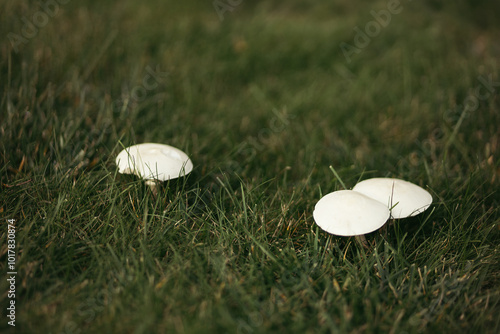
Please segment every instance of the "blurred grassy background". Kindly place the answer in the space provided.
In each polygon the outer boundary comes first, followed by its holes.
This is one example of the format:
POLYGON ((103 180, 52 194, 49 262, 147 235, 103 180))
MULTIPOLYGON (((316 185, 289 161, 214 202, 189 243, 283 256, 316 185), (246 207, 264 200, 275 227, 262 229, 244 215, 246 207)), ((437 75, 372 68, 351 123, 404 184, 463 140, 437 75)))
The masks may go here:
POLYGON ((373 18, 369 11, 387 9, 387 1, 337 1, 329 5, 312 1, 244 1, 220 18, 211 1, 75 2, 63 3, 33 37, 13 48, 12 33, 22 36, 23 28, 46 2, 4 0, 0 5, 0 66, 2 93, 0 104, 0 176, 2 185, 0 216, 18 219, 18 318, 20 332, 75 333, 98 332, 333 332, 444 332, 452 330, 494 332, 498 329, 498 254, 499 116, 498 88, 465 114, 458 107, 474 95, 480 76, 499 82, 500 35, 496 18, 500 5, 489 1, 401 1, 402 11, 348 63, 339 45, 343 42, 354 45, 354 26, 363 29, 373 18), (311 212, 321 195, 341 188, 327 166, 333 165, 349 188, 362 178, 384 176, 403 178, 428 188, 435 198, 435 210, 371 235, 372 249, 364 250, 347 238, 328 236, 314 225, 311 212), (155 200, 139 180, 116 175, 114 158, 122 146, 148 141, 168 143, 188 152, 196 167, 188 179, 164 185, 163 194, 155 200), (142 89, 150 69, 160 74, 154 89, 142 89))

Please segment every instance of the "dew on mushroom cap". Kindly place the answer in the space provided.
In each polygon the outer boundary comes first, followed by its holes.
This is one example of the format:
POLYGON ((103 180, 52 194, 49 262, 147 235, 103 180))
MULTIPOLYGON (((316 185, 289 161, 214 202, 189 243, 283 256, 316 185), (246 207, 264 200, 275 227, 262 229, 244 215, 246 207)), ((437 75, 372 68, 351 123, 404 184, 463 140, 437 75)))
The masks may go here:
POLYGON ((390 178, 373 178, 362 181, 356 184, 353 190, 357 192, 361 193, 382 203, 391 209, 391 216, 396 219, 404 218, 416 215, 426 210, 432 202, 432 198, 431 194, 422 188, 410 182, 398 179, 390 178))
POLYGON ((116 158, 116 163, 121 174, 134 174, 146 180, 155 180, 164 181, 177 178, 185 175, 191 172, 193 168, 192 162, 184 152, 174 147, 165 144, 147 143, 143 143, 126 148, 119 153, 116 158))
POLYGON ((360 193, 350 190, 340 190, 328 194, 322 197, 316 204, 313 213, 314 220, 319 227, 329 233, 341 236, 350 236, 363 235, 374 231, 383 226, 388 219, 390 214, 389 209, 381 203, 360 193))

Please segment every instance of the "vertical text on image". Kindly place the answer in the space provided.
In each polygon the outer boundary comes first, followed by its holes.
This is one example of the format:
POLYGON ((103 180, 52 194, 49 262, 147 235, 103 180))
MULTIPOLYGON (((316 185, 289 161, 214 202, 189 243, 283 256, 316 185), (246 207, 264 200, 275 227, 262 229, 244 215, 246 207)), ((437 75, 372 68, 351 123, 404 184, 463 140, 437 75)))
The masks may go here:
POLYGON ((11 326, 15 326, 16 314, 16 274, 17 276, 16 267, 16 230, 15 219, 8 219, 8 231, 7 245, 8 251, 7 262, 8 260, 7 266, 8 270, 7 274, 8 276, 7 280, 9 289, 7 295, 9 301, 7 309, 7 318, 9 319, 8 324, 11 326))

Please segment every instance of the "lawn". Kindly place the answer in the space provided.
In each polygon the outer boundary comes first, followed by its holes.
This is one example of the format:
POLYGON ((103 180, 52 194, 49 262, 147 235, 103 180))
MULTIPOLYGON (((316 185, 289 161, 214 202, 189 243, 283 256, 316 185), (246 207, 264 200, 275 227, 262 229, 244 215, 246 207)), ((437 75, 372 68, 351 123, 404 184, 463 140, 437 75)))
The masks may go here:
POLYGON ((500 24, 496 18, 500 5, 487 0, 446 2, 441 0, 337 1, 333 4, 311 1, 135 1, 3 0, 0 4, 0 257, 1 333, 500 333, 500 129, 500 24), (312 214, 316 202, 324 195, 372 177, 393 177, 408 180, 428 190, 435 201, 426 212, 408 219, 389 221, 382 229, 366 235, 368 247, 364 247, 353 238, 330 235, 316 226, 312 214), (138 177, 118 174, 114 158, 123 147, 144 142, 166 143, 187 152, 195 166, 189 176, 162 184, 156 197, 138 177))

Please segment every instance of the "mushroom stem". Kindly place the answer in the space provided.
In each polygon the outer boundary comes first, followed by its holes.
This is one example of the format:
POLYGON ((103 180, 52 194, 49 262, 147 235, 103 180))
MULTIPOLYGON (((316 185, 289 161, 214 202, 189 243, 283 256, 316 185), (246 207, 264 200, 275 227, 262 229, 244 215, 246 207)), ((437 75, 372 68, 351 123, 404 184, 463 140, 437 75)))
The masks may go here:
POLYGON ((356 235, 355 238, 357 242, 365 248, 369 249, 369 245, 366 239, 365 235, 356 235))
POLYGON ((156 180, 147 180, 146 179, 145 184, 149 186, 155 198, 157 197, 158 191, 158 181, 156 180))

